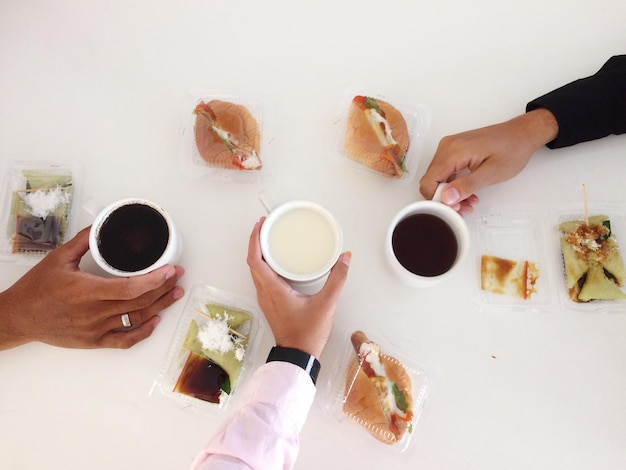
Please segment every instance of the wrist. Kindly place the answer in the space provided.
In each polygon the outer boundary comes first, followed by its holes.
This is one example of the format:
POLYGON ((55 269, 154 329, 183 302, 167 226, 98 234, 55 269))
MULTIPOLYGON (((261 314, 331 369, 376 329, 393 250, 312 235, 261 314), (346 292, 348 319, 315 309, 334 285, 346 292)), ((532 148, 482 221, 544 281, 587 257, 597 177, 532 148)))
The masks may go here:
POLYGON ((537 150, 557 138, 559 130, 558 122, 552 112, 545 108, 539 108, 528 112, 520 116, 523 121, 523 126, 526 136, 537 150))
POLYGON ((311 378, 315 385, 321 367, 318 359, 314 356, 299 349, 280 346, 276 346, 271 349, 266 362, 271 362, 278 361, 291 363, 303 369, 311 378))
POLYGON ((31 342, 24 334, 20 333, 19 329, 13 320, 15 317, 16 313, 10 301, 8 291, 0 292, 0 351, 9 349, 31 342))

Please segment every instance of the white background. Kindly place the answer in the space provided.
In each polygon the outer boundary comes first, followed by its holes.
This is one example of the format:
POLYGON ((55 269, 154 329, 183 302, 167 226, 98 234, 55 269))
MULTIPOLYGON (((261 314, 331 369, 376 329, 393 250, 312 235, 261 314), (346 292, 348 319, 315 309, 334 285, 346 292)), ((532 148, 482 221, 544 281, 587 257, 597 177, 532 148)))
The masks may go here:
MULTIPOLYGON (((453 280, 426 290, 404 287, 391 276, 381 250, 387 225, 397 210, 420 197, 417 184, 442 136, 508 119, 524 110, 526 102, 569 81, 595 73, 610 56, 626 52, 626 3, 622 0, 583 0, 383 1, 140 1, 0 0, 0 159, 81 161, 85 167, 82 195, 105 203, 131 195, 154 199, 171 212, 185 240, 183 287, 205 284, 253 298, 254 290, 245 261, 249 232, 263 211, 256 194, 266 186, 285 186, 296 195, 325 204, 340 220, 353 261, 337 313, 336 326, 322 361, 321 381, 327 380, 333 357, 342 350, 346 332, 354 326, 383 335, 396 348, 429 367, 434 383, 417 430, 412 455, 400 455, 354 437, 356 431, 323 416, 321 389, 301 437, 301 452, 296 468, 545 469, 626 468, 626 312, 599 314, 558 307, 546 312, 495 312, 482 309, 473 299, 477 279, 471 261, 453 280), (226 94, 266 94, 274 104, 273 138, 267 155, 273 162, 272 177, 261 185, 185 178, 176 170, 186 92, 198 88, 226 94), (339 165, 333 155, 336 112, 344 89, 357 81, 369 84, 373 93, 390 95, 427 106, 432 118, 414 182, 404 186, 339 165)), ((34 343, 0 354, 0 469, 186 469, 222 418, 181 410, 174 401, 148 392, 163 362, 185 299, 163 312, 161 324, 150 338, 130 350, 65 350, 34 343)), ((533 203, 543 207, 580 201, 583 182, 592 201, 622 201, 626 137, 613 137, 557 151, 541 150, 518 178, 480 192, 482 211, 492 204, 533 203)), ((7 288, 27 270, 27 266, 1 265, 0 288, 7 288)), ((267 329, 257 362, 262 363, 273 341, 267 329)), ((88 214, 80 213, 79 227, 90 224, 88 214)), ((95 269, 87 256, 84 269, 95 269)))

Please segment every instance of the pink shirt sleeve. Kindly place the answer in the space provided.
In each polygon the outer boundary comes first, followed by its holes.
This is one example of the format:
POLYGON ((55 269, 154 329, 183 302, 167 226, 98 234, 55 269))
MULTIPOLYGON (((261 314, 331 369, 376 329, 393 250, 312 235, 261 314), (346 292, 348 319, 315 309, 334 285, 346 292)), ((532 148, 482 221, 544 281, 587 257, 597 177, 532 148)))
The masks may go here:
POLYGON ((301 368, 291 363, 278 361, 264 364, 257 370, 245 388, 240 407, 221 425, 216 434, 197 457, 192 465, 192 470, 227 469, 289 469, 293 466, 299 451, 299 434, 305 422, 314 398, 316 389, 309 375, 301 368))

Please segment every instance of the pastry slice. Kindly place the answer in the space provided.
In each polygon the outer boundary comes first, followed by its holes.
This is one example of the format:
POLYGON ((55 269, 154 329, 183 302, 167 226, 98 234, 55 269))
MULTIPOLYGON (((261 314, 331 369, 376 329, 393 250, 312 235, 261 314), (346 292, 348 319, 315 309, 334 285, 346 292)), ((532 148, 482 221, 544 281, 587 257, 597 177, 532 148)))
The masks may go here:
POLYGON ((536 263, 525 261, 516 261, 488 255, 481 256, 481 289, 488 292, 507 295, 524 299, 529 299, 535 291, 535 285, 539 276, 539 271, 536 263))

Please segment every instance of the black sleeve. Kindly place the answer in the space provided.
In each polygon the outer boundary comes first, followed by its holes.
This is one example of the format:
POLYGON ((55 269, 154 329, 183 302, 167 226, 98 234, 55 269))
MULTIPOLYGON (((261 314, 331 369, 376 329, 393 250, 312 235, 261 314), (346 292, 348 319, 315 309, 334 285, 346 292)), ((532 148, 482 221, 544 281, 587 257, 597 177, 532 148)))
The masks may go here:
POLYGON ((553 91, 528 103, 526 108, 526 112, 539 108, 546 108, 552 112, 556 118, 559 125, 559 133, 556 139, 546 145, 550 148, 560 148, 583 142, 597 139, 612 134, 619 134, 626 133, 626 55, 621 55, 610 58, 597 73, 589 77, 577 80, 553 91))

